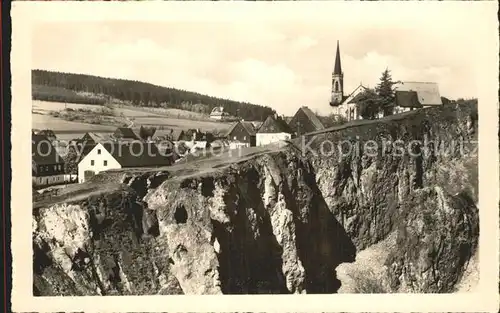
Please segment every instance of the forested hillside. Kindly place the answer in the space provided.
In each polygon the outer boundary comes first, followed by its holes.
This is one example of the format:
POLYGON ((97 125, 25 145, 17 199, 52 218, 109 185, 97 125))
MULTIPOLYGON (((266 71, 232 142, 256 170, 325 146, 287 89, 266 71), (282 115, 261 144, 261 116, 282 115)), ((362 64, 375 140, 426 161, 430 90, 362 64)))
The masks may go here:
POLYGON ((100 104, 99 95, 105 95, 112 98, 128 102, 134 105, 150 107, 168 107, 209 114, 214 107, 221 106, 231 115, 240 117, 246 120, 258 120, 263 121, 267 116, 276 113, 271 108, 259 105, 218 98, 194 92, 159 86, 143 82, 120 79, 107 78, 83 74, 64 73, 41 70, 32 70, 33 99, 48 101, 63 101, 72 102, 73 95, 75 102, 82 102, 81 95, 71 92, 81 92, 90 93, 98 97, 89 97, 95 100, 88 103, 100 104), (39 86, 46 86, 51 88, 43 88, 39 86), (65 89, 65 92, 58 92, 65 89))

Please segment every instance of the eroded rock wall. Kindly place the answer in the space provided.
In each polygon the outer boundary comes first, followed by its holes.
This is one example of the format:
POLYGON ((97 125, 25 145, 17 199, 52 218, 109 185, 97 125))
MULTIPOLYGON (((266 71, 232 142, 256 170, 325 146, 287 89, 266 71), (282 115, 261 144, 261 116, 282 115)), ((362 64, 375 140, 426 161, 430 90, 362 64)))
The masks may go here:
POLYGON ((328 131, 302 140, 296 139, 293 145, 226 166, 188 175, 125 173, 120 189, 101 193, 88 199, 38 208, 34 211, 35 293, 40 295, 65 294, 148 294, 335 293, 341 285, 334 270, 341 264, 355 261, 355 254, 395 234, 397 244, 387 252, 385 277, 392 291, 402 290, 424 292, 449 292, 457 282, 477 244, 478 231, 477 208, 477 157, 474 153, 477 137, 477 107, 465 105, 426 110, 362 125, 328 131), (351 152, 346 151, 348 141, 351 145, 351 152))

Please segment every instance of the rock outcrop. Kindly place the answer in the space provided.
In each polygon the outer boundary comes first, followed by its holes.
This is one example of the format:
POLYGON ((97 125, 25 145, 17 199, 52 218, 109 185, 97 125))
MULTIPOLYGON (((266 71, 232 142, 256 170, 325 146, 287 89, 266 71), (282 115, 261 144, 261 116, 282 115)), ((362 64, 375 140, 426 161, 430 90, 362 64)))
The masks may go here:
MULTIPOLYGON (((286 147, 264 152, 254 152, 233 160, 204 161, 202 170, 196 161, 155 172, 150 170, 114 172, 115 185, 86 196, 38 206, 34 209, 33 234, 35 279, 34 290, 36 295, 195 294, 324 293, 336 293, 344 282, 342 277, 365 266, 355 263, 358 252, 389 242, 375 274, 385 283, 380 292, 451 292, 461 278, 477 246, 478 234, 477 183, 477 156, 473 153, 477 142, 477 107, 472 105, 449 105, 436 109, 425 109, 378 121, 362 122, 332 129, 296 139, 286 147), (353 263, 350 269, 337 277, 336 269, 342 268, 342 263, 353 263)), ((353 288, 347 292, 377 292, 375 285, 372 291, 353 288)))

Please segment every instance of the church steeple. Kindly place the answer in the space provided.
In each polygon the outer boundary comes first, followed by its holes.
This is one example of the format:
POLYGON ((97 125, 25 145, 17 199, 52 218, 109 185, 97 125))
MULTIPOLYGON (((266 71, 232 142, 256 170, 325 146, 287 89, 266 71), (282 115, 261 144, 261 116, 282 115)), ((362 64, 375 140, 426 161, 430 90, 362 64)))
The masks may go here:
POLYGON ((333 74, 341 75, 342 73, 341 65, 340 52, 339 46, 339 42, 337 39, 337 47, 335 61, 334 71, 333 74))
POLYGON ((337 47, 335 61, 334 69, 332 75, 332 86, 331 99, 330 104, 333 106, 339 105, 343 99, 343 73, 341 67, 341 62, 339 45, 339 41, 337 41, 337 47))

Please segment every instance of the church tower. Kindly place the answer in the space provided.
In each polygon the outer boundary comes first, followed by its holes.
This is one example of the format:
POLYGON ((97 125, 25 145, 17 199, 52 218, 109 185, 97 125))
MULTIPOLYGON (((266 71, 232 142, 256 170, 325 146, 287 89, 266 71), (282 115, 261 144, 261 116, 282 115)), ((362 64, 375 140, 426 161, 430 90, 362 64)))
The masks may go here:
POLYGON ((341 67, 340 53, 339 46, 339 41, 337 41, 337 47, 335 61, 334 70, 332 74, 332 89, 330 105, 334 106, 339 105, 343 99, 343 73, 341 67))

